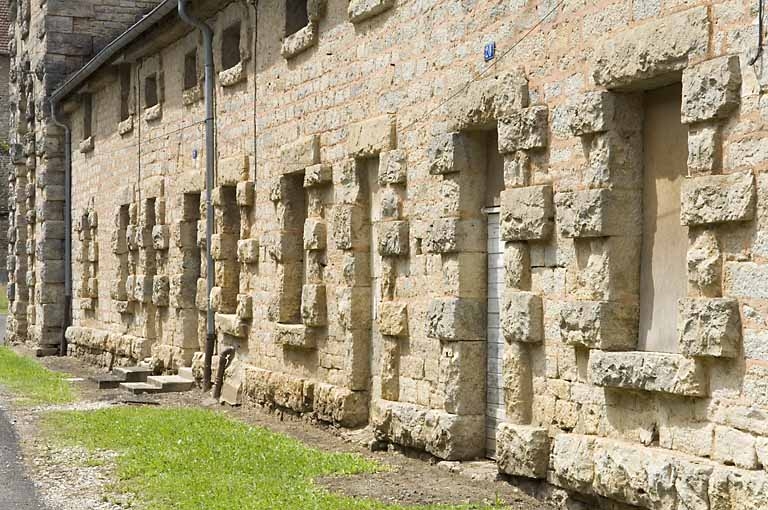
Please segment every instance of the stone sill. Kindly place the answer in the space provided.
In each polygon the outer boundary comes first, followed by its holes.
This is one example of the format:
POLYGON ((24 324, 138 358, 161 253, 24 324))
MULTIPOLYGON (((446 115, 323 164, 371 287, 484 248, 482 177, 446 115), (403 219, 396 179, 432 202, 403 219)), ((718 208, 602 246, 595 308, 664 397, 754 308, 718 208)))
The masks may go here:
POLYGON ((289 59, 303 52, 313 46, 317 43, 318 37, 315 22, 310 22, 308 25, 291 35, 285 38, 282 45, 281 52, 282 56, 286 59, 289 59))
POLYGON ((235 85, 245 80, 245 74, 243 66, 243 62, 242 61, 230 68, 219 72, 219 80, 222 87, 230 87, 235 85))
POLYGON ((81 141, 79 145, 79 151, 82 153, 88 153, 93 151, 94 149, 94 141, 92 136, 81 141))
POLYGON ((708 374, 704 365, 700 361, 677 354, 632 351, 628 352, 611 352, 591 350, 589 361, 589 370, 591 382, 598 386, 642 391, 666 393, 691 397, 706 397, 709 393, 708 374))
POLYGON ((242 321, 236 314, 226 314, 216 313, 215 319, 217 331, 232 336, 239 338, 247 338, 248 334, 248 325, 242 321))
POLYGON ((394 4, 394 0, 351 0, 348 9, 348 14, 349 18, 352 23, 359 23, 373 17, 390 9, 394 4))
POLYGON ((198 102, 203 99, 204 95, 199 85, 197 85, 191 88, 183 90, 182 95, 182 101, 185 106, 190 106, 198 102))
POLYGON ((118 132, 122 137, 132 132, 134 128, 133 114, 126 119, 122 121, 118 124, 118 132))
POLYGON ((277 323, 275 326, 275 343, 286 348, 290 348, 308 350, 316 349, 317 343, 317 336, 312 329, 302 324, 287 324, 277 323))
POLYGON ((149 122, 158 120, 162 118, 162 104, 158 104, 151 107, 145 108, 145 121, 149 122))

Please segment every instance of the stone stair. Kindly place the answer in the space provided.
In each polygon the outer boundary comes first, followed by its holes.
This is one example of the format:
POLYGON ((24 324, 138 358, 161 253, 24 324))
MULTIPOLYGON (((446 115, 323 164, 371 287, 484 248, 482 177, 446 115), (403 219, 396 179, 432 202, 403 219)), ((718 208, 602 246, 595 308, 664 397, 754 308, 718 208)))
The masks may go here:
POLYGON ((99 389, 110 389, 119 388, 127 391, 135 395, 154 393, 182 392, 190 390, 194 384, 194 380, 191 368, 180 369, 178 375, 154 376, 151 368, 136 366, 134 367, 122 367, 114 368, 111 373, 94 376, 90 379, 98 384, 99 389))
POLYGON ((113 369, 111 373, 94 376, 89 379, 97 383, 99 389, 114 389, 119 387, 121 383, 133 383, 146 382, 147 378, 153 374, 152 369, 145 367, 136 366, 132 367, 118 367, 113 369))

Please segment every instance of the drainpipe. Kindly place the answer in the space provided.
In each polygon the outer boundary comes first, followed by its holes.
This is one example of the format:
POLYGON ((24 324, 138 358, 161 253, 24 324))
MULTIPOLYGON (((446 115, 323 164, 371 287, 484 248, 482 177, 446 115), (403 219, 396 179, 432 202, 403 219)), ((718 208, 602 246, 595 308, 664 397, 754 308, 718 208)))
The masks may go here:
POLYGON ((219 353, 219 361, 215 384, 213 390, 213 398, 218 400, 221 396, 225 372, 226 369, 234 358, 236 351, 235 346, 229 346, 219 353))
POLYGON ((58 120, 56 114, 57 108, 57 104, 54 100, 50 100, 51 118, 54 124, 60 127, 64 130, 64 171, 65 175, 64 182, 65 193, 64 212, 64 221, 65 225, 64 230, 65 241, 64 252, 64 284, 65 288, 64 319, 62 334, 60 342, 59 351, 59 356, 66 356, 67 352, 67 346, 66 331, 72 322, 72 283, 71 250, 72 246, 71 233, 72 226, 71 221, 71 130, 68 125, 58 120))
POLYGON ((205 197, 206 209, 206 257, 207 279, 207 330, 204 359, 203 388, 205 392, 211 389, 212 361, 216 337, 215 333, 214 314, 210 302, 210 298, 214 284, 214 275, 213 260, 211 252, 211 242, 214 220, 212 204, 212 190, 214 178, 214 79, 213 40, 213 30, 205 23, 189 14, 187 0, 178 0, 178 12, 181 19, 188 24, 202 31, 205 66, 205 78, 204 93, 206 113, 205 123, 206 181, 206 193, 205 197))

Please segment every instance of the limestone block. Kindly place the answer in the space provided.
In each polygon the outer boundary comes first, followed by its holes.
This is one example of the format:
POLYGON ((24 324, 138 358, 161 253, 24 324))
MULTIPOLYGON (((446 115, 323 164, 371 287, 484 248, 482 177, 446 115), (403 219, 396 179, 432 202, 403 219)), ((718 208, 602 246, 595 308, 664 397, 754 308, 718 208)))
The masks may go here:
POLYGON ((751 171, 724 175, 713 175, 699 176, 683 180, 681 192, 681 221, 684 226, 701 225, 737 221, 747 221, 753 219, 755 214, 755 180, 751 171))
POLYGON ((359 205, 338 204, 333 207, 332 236, 337 249, 346 250, 363 246, 368 243, 363 234, 363 226, 365 219, 364 211, 359 205))
POLYGON ((152 298, 154 281, 152 276, 136 275, 134 279, 134 300, 143 303, 147 303, 151 302, 152 298))
POLYGON ((560 315, 560 333, 563 340, 567 345, 578 346, 609 351, 616 350, 631 350, 636 348, 638 333, 638 326, 639 310, 636 305, 604 301, 561 302, 560 315))
POLYGON ((507 289, 504 293, 501 315, 501 321, 502 329, 505 339, 510 342, 536 343, 542 341, 544 337, 543 324, 543 308, 541 296, 535 293, 507 289))
POLYGON ((352 23, 359 23, 377 15, 391 8, 394 4, 394 0, 351 0, 347 10, 349 18, 352 23))
POLYGON ((427 316, 427 336, 446 341, 458 341, 485 340, 485 324, 487 319, 485 315, 485 306, 483 302, 469 299, 455 298, 434 299, 430 304, 427 316))
POLYGON ((703 230, 692 234, 693 242, 687 253, 687 262, 689 290, 707 297, 719 297, 722 292, 722 255, 717 238, 711 230, 703 230))
POLYGON ((601 386, 667 393, 695 397, 703 397, 708 395, 708 374, 704 365, 694 359, 675 354, 644 352, 607 352, 594 350, 590 351, 589 370, 592 383, 601 386))
POLYGON ((319 135, 310 135, 296 140, 281 147, 281 157, 282 173, 285 174, 299 172, 310 166, 318 164, 320 158, 319 135))
POLYGON ((539 479, 545 478, 549 461, 549 448, 550 444, 547 429, 538 427, 505 423, 500 423, 497 428, 496 435, 497 450, 496 455, 496 461, 500 472, 515 476, 521 476, 539 479))
POLYGON ((456 132, 437 136, 430 144, 428 152, 429 166, 430 174, 437 175, 441 175, 459 172, 465 172, 471 169, 474 161, 477 161, 483 150, 479 143, 470 137, 456 132))
POLYGON ((592 91, 583 94, 574 96, 567 105, 568 127, 573 135, 580 136, 607 131, 614 128, 615 106, 616 93, 605 91, 592 91))
POLYGON ((241 263, 248 264, 256 264, 259 260, 259 241, 256 239, 244 239, 238 240, 237 249, 238 259, 241 263))
POLYGON ((516 152, 504 155, 504 182, 507 189, 519 187, 529 186, 531 177, 531 165, 530 158, 525 151, 516 151, 516 152))
POLYGON ((169 306, 179 309, 194 309, 196 304, 197 282, 197 277, 193 274, 174 274, 169 276, 169 306))
POLYGON ((552 186, 547 185, 543 186, 532 186, 508 189, 501 192, 501 238, 506 241, 517 241, 544 240, 550 237, 554 226, 554 212, 552 186))
POLYGON ((712 173, 718 173, 722 166, 722 144, 720 130, 718 126, 714 125, 703 125, 689 128, 687 143, 688 147, 687 167, 689 175, 712 173))
POLYGON ((301 314, 304 325, 311 327, 318 327, 327 325, 328 321, 327 316, 326 291, 325 285, 318 285, 310 284, 308 285, 303 285, 301 303, 301 314))
POLYGON ((642 222, 641 193, 637 191, 600 189, 558 193, 555 197, 556 209, 560 232, 563 237, 574 238, 639 235, 642 222))
POLYGON ((165 275, 156 275, 153 277, 152 296, 152 303, 156 305, 156 306, 165 307, 169 305, 169 296, 170 286, 169 277, 165 275))
POLYGON ((505 244, 504 261, 505 286, 510 289, 530 290, 531 284, 531 266, 530 251, 528 243, 522 242, 510 242, 505 244))
POLYGON ((507 422, 517 424, 530 424, 532 417, 533 390, 532 364, 528 346, 518 343, 506 344, 503 350, 502 370, 504 398, 505 416, 507 422))
POLYGON ((126 285, 125 279, 119 277, 113 281, 110 290, 110 295, 111 299, 118 301, 123 301, 127 300, 126 285))
POLYGON ((678 332, 680 351, 683 355, 694 357, 723 357, 732 358, 737 356, 739 352, 741 336, 741 326, 738 301, 727 298, 684 298, 679 301, 678 332))
POLYGON ((179 221, 171 224, 170 228, 170 232, 173 243, 176 247, 184 249, 194 249, 197 245, 197 223, 192 221, 179 221))
POLYGON ((384 301, 379 303, 378 310, 378 327, 380 334, 385 335, 399 337, 408 337, 408 323, 407 304, 402 302, 390 301, 384 301))
POLYGON ((378 401, 372 420, 376 437, 410 448, 425 450, 435 456, 445 460, 473 459, 482 456, 484 449, 484 417, 480 415, 457 415, 435 410, 430 410, 410 404, 386 401, 378 401))
POLYGON ((443 342, 439 362, 438 385, 444 393, 444 410, 450 413, 460 415, 477 415, 484 413, 485 407, 483 399, 477 396, 485 394, 485 373, 486 355, 485 342, 443 342))
POLYGON ((738 55, 720 56, 683 69, 681 119, 682 123, 691 123, 726 118, 738 107, 740 100, 741 75, 738 55))
POLYGON ((247 75, 243 65, 242 60, 232 67, 218 72, 219 81, 222 87, 231 87, 245 80, 247 75))
POLYGON ((163 112, 161 102, 151 107, 145 108, 144 113, 144 118, 147 122, 151 122, 156 121, 162 118, 162 112, 163 112))
POLYGON ((453 99, 450 104, 451 108, 451 130, 468 130, 487 129, 495 127, 496 119, 506 117, 516 110, 527 107, 529 99, 528 83, 523 70, 517 69, 510 72, 504 72, 497 76, 492 76, 479 80, 470 82, 467 90, 453 99))
POLYGON ((315 387, 313 403, 313 409, 315 416, 321 420, 346 427, 356 427, 366 424, 368 420, 368 391, 350 391, 349 389, 322 383, 317 383, 315 387))
POLYGON ((242 321, 237 314, 230 314, 216 313, 215 318, 215 324, 218 332, 239 338, 248 338, 248 324, 242 321))
POLYGON ((281 54, 285 59, 289 59, 315 45, 318 38, 318 32, 316 23, 310 21, 307 25, 296 32, 286 37, 283 41, 281 49, 281 54))
POLYGON ((423 250, 427 253, 437 253, 444 254, 469 251, 470 252, 480 252, 485 250, 485 241, 481 222, 477 220, 462 220, 458 218, 441 218, 432 221, 427 228, 423 241, 423 250))
POLYGON ((405 152, 401 150, 393 150, 380 153, 378 176, 378 181, 380 185, 393 184, 405 184, 407 177, 407 158, 405 152))
POLYGON ((399 219, 402 211, 402 200, 399 193, 392 187, 386 187, 380 191, 379 200, 379 209, 383 220, 399 219))
POLYGON ((336 286, 336 306, 338 323, 344 330, 363 329, 369 330, 371 322, 371 293, 369 287, 360 287, 336 286))
POLYGON ((409 251, 409 223, 406 221, 388 221, 377 223, 375 227, 377 236, 378 253, 383 256, 400 256, 407 255, 409 251))
POLYGON ((315 332, 303 325, 275 323, 274 340, 276 344, 287 348, 312 350, 316 348, 317 336, 315 332))
POLYGON ((250 181, 246 181, 244 182, 238 182, 236 186, 236 201, 239 206, 244 207, 249 207, 253 206, 254 200, 254 182, 250 181))
POLYGON ((575 299, 591 301, 636 301, 639 294, 641 235, 629 237, 609 237, 578 239, 574 240, 574 257, 568 261, 566 284, 566 292, 575 299))
POLYGON ((253 300, 251 296, 247 294, 237 294, 237 304, 236 315, 242 320, 249 320, 253 318, 253 300))
POLYGON ((327 233, 326 223, 322 219, 312 218, 305 219, 303 237, 305 250, 325 250, 327 233))
POLYGON ((237 240, 236 235, 223 233, 212 234, 211 241, 211 255, 215 261, 220 261, 235 260, 237 253, 237 240))
POLYGON ((549 112, 547 106, 534 106, 513 111, 506 117, 498 120, 498 149, 500 153, 505 154, 521 150, 536 149, 546 147, 548 140, 548 118, 549 112))
POLYGON ((758 466, 758 458, 756 452, 756 437, 750 434, 733 428, 722 426, 716 426, 714 433, 714 442, 713 459, 726 464, 732 464, 744 469, 756 469, 758 466))
POLYGON ((152 245, 155 250, 163 251, 168 250, 170 242, 170 227, 167 225, 155 225, 152 229, 152 245))
POLYGON ((709 44, 710 24, 707 8, 703 6, 689 9, 646 22, 629 29, 615 31, 599 40, 592 57, 592 77, 597 85, 609 88, 631 85, 685 68, 690 60, 706 55, 709 44))
MULTIPOLYGON (((388 151, 395 148, 396 144, 395 119, 394 115, 383 115, 378 117, 367 119, 352 125, 349 129, 348 144, 348 154, 352 157, 370 157, 375 156, 384 151, 388 151)), ((350 3, 351 8, 355 2, 350 3)))
POLYGON ((129 275, 126 279, 126 283, 127 301, 131 302, 136 301, 135 287, 136 287, 135 279, 135 275, 129 275))
POLYGON ((708 497, 711 510, 719 509, 732 510, 759 510, 768 507, 768 480, 763 472, 749 471, 734 468, 718 467, 713 472, 709 481, 708 497))
POLYGON ((332 167, 328 165, 319 164, 310 166, 305 169, 305 173, 303 185, 306 188, 321 186, 332 182, 332 167))

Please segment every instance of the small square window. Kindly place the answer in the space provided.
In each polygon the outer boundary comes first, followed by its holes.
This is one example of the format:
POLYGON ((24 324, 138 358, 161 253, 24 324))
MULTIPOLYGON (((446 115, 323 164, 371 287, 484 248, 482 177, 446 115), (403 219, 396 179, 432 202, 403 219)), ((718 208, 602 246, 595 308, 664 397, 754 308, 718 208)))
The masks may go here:
POLYGON ((131 78, 131 69, 129 65, 120 66, 120 91, 121 95, 120 108, 120 120, 123 121, 127 120, 130 116, 131 78))
POLYGON ((198 85, 197 60, 197 50, 189 52, 185 55, 184 66, 184 72, 183 85, 185 91, 193 88, 198 85))
POLYGON ((241 28, 240 22, 225 29, 222 36, 221 57, 223 70, 229 69, 240 63, 241 59, 240 50, 241 28))
POLYGON ((145 108, 149 108, 155 106, 159 103, 158 85, 157 74, 151 74, 145 78, 145 108))
POLYGON ((307 4, 307 0, 286 0, 286 6, 285 29, 285 35, 289 36, 297 32, 309 24, 307 4))

